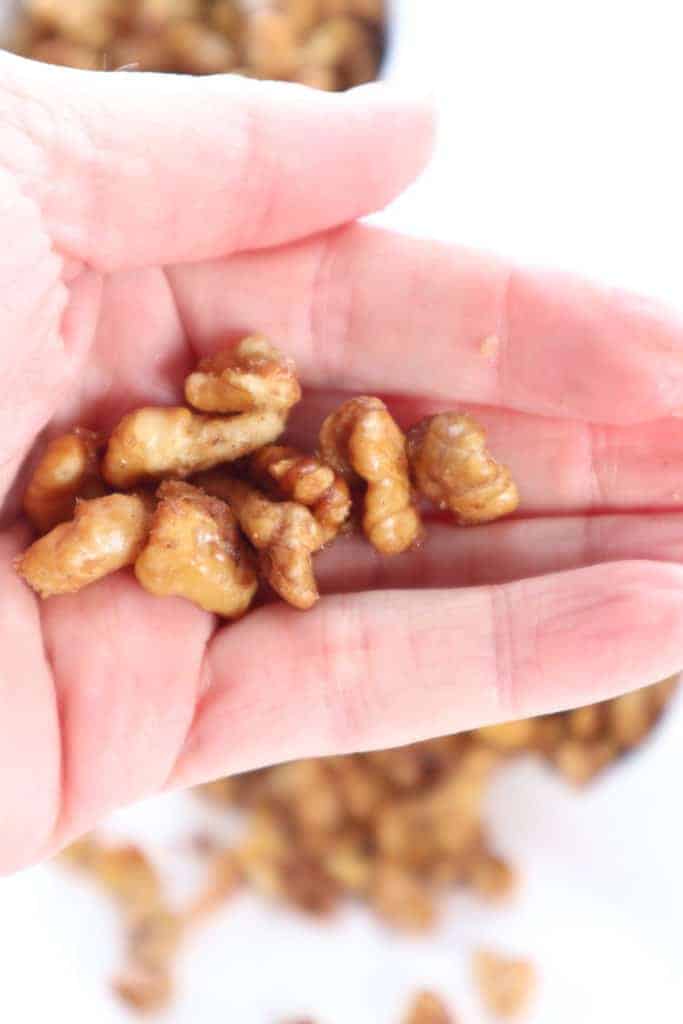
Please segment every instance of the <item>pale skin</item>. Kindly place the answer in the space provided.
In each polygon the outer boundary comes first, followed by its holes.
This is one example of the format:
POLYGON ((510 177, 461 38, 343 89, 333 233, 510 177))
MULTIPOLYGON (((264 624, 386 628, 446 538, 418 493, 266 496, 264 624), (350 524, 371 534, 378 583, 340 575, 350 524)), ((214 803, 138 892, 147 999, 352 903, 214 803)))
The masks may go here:
POLYGON ((120 805, 155 792, 286 759, 380 747, 606 698, 678 672, 683 664, 683 419, 683 321, 661 306, 565 276, 514 268, 489 256, 356 225, 357 218, 386 204, 414 178, 429 157, 433 124, 425 106, 375 86, 340 97, 222 77, 202 81, 56 70, 0 55, 0 225, 6 242, 0 264, 0 816, 0 868, 9 871, 50 855, 120 805), (179 403, 184 375, 221 344, 256 330, 269 336, 297 362, 307 397, 292 418, 291 443, 308 442, 334 403, 358 393, 385 396, 402 425, 461 404, 486 426, 491 451, 513 471, 522 499, 516 519, 469 530, 434 524, 419 552, 384 561, 358 538, 345 538, 317 559, 322 600, 307 614, 274 602, 227 626, 182 599, 153 597, 126 570, 79 593, 41 603, 12 569, 30 534, 19 514, 23 467, 35 448, 76 422, 104 432, 135 406, 179 403))

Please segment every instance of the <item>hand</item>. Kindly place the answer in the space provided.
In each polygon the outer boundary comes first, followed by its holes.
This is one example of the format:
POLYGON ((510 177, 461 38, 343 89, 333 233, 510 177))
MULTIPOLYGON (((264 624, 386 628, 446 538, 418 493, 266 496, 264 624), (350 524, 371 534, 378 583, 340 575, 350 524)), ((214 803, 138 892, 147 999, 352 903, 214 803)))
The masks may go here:
POLYGON ((349 223, 392 198, 421 169, 430 147, 429 113, 373 86, 340 98, 223 77, 200 81, 150 76, 59 71, 3 56, 0 60, 2 156, 0 219, 6 244, 0 264, 0 476, 6 523, 0 542, 0 861, 7 870, 53 852, 116 806, 156 791, 284 759, 383 746, 603 698, 676 672, 683 661, 683 521, 678 517, 683 421, 669 417, 683 402, 683 326, 665 311, 561 276, 514 271, 494 259, 349 223), (275 603, 223 627, 183 600, 152 598, 125 571, 71 597, 39 603, 13 571, 12 561, 30 536, 18 513, 22 466, 44 427, 52 434, 73 423, 108 429, 129 407, 178 401, 182 379, 197 357, 253 328, 268 333, 297 361, 309 396, 291 426, 310 435, 342 391, 402 395, 391 405, 406 422, 461 401, 488 426, 492 451, 511 466, 523 496, 519 519, 470 531, 433 525, 423 550, 386 563, 353 538, 335 544, 317 563, 325 597, 306 615, 275 603))

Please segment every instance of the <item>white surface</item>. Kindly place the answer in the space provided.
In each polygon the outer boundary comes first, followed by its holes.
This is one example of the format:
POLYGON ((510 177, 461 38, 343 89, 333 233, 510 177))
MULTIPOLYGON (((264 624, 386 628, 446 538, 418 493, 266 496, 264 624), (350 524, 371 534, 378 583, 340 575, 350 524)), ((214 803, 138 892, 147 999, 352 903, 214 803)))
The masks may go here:
MULTIPOLYGON (((683 828, 678 791, 682 711, 680 704, 652 745, 585 795, 575 797, 558 781, 525 765, 503 779, 491 804, 494 833, 501 849, 524 868, 528 880, 518 902, 506 913, 488 911, 457 895, 436 939, 418 943, 388 935, 362 912, 346 912, 334 927, 323 930, 284 913, 273 916, 246 898, 230 908, 188 953, 181 1001, 166 1019, 176 1024, 273 1024, 298 1012, 310 1013, 323 1024, 396 1024, 404 999, 417 985, 433 984, 460 1008, 464 1024, 483 1023, 467 977, 467 952, 480 941, 532 956, 540 966, 544 985, 531 1024, 680 1024, 683 1011, 679 922, 683 919, 683 828)), ((674 2, 484 0, 403 0, 398 48, 390 67, 391 78, 432 88, 442 114, 436 161, 417 186, 379 220, 409 231, 496 249, 516 259, 565 266, 680 303, 683 225, 679 98, 683 93, 679 8, 674 2)), ((16 1024, 69 1015, 70 1021, 105 1024, 129 1019, 106 995, 105 980, 117 959, 113 918, 90 890, 48 867, 0 883, 1 1015, 16 1024)), ((127 812, 117 820, 123 832, 152 836, 161 849, 174 831, 185 832, 191 802, 174 796, 127 812)))

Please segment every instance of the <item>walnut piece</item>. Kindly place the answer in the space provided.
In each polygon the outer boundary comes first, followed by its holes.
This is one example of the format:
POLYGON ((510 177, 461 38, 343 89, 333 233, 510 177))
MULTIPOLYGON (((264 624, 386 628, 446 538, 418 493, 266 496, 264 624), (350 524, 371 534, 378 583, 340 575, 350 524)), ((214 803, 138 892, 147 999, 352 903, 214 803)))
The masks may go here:
POLYGON ((312 555, 323 546, 324 536, 321 527, 307 508, 295 502, 272 502, 259 491, 243 482, 218 473, 207 474, 196 477, 196 483, 208 493, 228 502, 246 536, 260 553, 260 563, 263 574, 275 591, 288 603, 302 610, 310 608, 320 598, 313 570, 312 555))
POLYGON ((237 618, 247 610, 257 590, 258 583, 251 557, 240 535, 232 512, 224 502, 209 496, 197 488, 178 481, 166 481, 156 493, 159 500, 153 518, 147 544, 136 561, 135 572, 138 580, 145 589, 158 596, 178 596, 186 598, 207 611, 229 618, 237 618))
POLYGON ((99 435, 83 428, 75 428, 71 433, 53 439, 48 445, 29 482, 24 499, 24 510, 35 527, 43 534, 55 526, 72 518, 77 499, 88 499, 102 496, 107 490, 98 472, 98 452, 102 443, 99 435))
POLYGON ((43 598, 76 592, 104 577, 134 563, 146 541, 151 521, 151 503, 145 498, 135 495, 112 494, 104 497, 77 502, 73 519, 57 526, 50 532, 35 542, 17 561, 16 568, 30 586, 43 598))
POLYGON ((413 503, 404 436, 382 401, 373 397, 362 396, 347 401, 324 421, 320 433, 320 452, 322 459, 344 477, 353 479, 354 473, 367 483, 364 504, 363 528, 370 542, 383 554, 398 554, 410 548, 422 535, 419 515, 413 503))
POLYGON ((189 405, 202 412, 217 413, 235 413, 263 409, 285 413, 301 399, 301 390, 292 361, 287 359, 266 339, 258 334, 244 339, 234 349, 222 350, 201 361, 197 370, 189 375, 185 383, 185 396, 189 405))
POLYGON ((425 991, 418 994, 404 1019, 403 1024, 457 1024, 456 1020, 449 1011, 444 1002, 434 993, 425 991))
POLYGON ((473 975, 484 1006, 488 1012, 502 1019, 509 1019, 517 1017, 527 1010, 533 995, 536 984, 536 977, 534 967, 528 960, 507 958, 491 951, 480 950, 474 954, 472 962, 473 975))
POLYGON ((314 456, 306 454, 295 448, 275 445, 268 445, 252 455, 249 464, 249 472, 253 479, 261 485, 275 487, 279 495, 309 507, 322 528, 326 542, 332 540, 339 532, 350 516, 352 504, 349 488, 343 477, 314 456))
POLYGON ((227 417, 211 417, 194 413, 184 407, 146 407, 130 413, 122 419, 112 433, 103 463, 103 476, 113 487, 129 488, 145 478, 176 477, 182 478, 225 462, 233 461, 275 440, 285 427, 281 413, 265 409, 227 417))
POLYGON ((444 413, 424 419, 409 430, 407 450, 415 482, 419 492, 440 508, 450 510, 462 525, 490 522, 515 511, 519 502, 517 489, 508 469, 495 461, 486 449, 484 430, 471 416, 454 413, 444 413))

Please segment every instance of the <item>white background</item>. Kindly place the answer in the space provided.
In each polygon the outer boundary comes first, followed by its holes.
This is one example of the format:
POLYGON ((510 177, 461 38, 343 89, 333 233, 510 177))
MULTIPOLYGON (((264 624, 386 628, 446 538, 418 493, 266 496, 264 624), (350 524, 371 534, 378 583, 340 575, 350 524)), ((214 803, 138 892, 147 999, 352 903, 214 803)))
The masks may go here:
MULTIPOLYGON (((405 998, 419 985, 432 984, 460 1009, 463 1024, 484 1024, 468 978, 468 951, 479 942, 531 956, 541 968, 542 987, 531 1024, 681 1024, 683 992, 680 922, 683 918, 683 830, 679 792, 683 708, 680 701, 652 744, 581 797, 571 793, 558 780, 525 763, 503 778, 491 798, 491 822, 497 845, 525 870, 526 883, 513 908, 502 913, 483 909, 461 894, 454 897, 436 938, 419 942, 391 936, 361 911, 346 911, 332 928, 322 929, 282 912, 272 914, 246 896, 236 902, 191 946, 182 967, 182 997, 165 1020, 180 1024, 274 1024, 296 1013, 312 1014, 322 1024, 397 1024, 405 998)), ((405 230, 495 249, 517 260, 565 267, 681 303, 683 217, 680 112, 683 87, 678 3, 588 0, 406 0, 398 5, 398 27, 389 78, 433 91, 442 118, 435 162, 415 188, 378 220, 405 230)), ((0 1015, 15 1024, 69 1016, 70 1021, 106 1024, 130 1019, 106 994, 106 979, 117 958, 115 918, 90 889, 49 866, 0 882, 0 1015)), ((199 812, 189 797, 174 796, 123 813, 112 828, 152 839, 175 885, 190 884, 178 867, 177 841, 199 812)))

